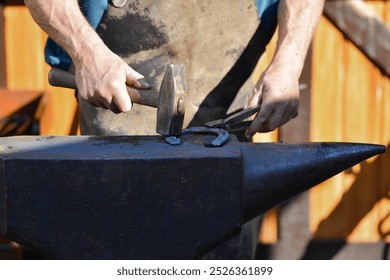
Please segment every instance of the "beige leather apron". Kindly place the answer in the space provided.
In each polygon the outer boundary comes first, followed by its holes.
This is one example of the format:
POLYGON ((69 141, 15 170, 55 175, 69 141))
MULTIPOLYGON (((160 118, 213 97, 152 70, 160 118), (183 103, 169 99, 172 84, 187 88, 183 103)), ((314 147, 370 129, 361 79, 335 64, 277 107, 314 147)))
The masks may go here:
MULTIPOLYGON (((259 30, 259 22, 255 0, 116 0, 112 0, 106 13, 97 31, 109 48, 120 56, 134 69, 143 74, 155 90, 159 89, 166 66, 170 63, 184 63, 186 68, 188 88, 186 115, 184 126, 201 126, 207 121, 224 117, 227 112, 244 107, 251 93, 252 85, 249 78, 258 60, 262 38, 258 36, 259 30)), ((107 110, 95 108, 80 100, 80 105, 82 134, 107 135, 130 134, 137 135, 156 134, 156 109, 135 104, 129 113, 116 115, 107 110)), ((205 259, 250 259, 254 257, 259 226, 259 221, 254 220, 244 225, 240 235, 225 243, 206 255, 205 259)))
MULTIPOLYGON (((166 66, 170 63, 185 63, 188 87, 188 96, 186 106, 186 114, 184 126, 201 126, 207 121, 224 117, 227 111, 244 107, 251 93, 252 85, 247 80, 257 61, 256 56, 250 52, 256 52, 256 44, 252 44, 247 54, 239 59, 258 28, 259 22, 255 0, 143 0, 109 1, 109 6, 97 31, 109 48, 120 56, 135 70, 142 73, 155 90, 159 89, 166 66)), ((143 135, 148 134, 155 134, 156 124, 156 109, 135 104, 129 113, 115 115, 107 110, 95 108, 80 100, 82 134, 108 135, 127 134, 143 135)))

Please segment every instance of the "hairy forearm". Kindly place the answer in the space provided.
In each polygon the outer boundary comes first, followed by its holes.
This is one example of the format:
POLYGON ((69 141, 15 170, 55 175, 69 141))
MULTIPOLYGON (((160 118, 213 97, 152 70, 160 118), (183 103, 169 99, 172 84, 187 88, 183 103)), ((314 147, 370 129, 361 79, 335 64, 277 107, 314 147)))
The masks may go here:
POLYGON ((298 114, 299 104, 299 77, 302 71, 306 54, 323 10, 324 0, 280 0, 278 8, 278 19, 279 29, 278 40, 274 57, 269 67, 265 70, 255 86, 249 104, 250 108, 261 104, 259 112, 246 132, 246 135, 249 139, 255 132, 267 132, 273 130, 287 122, 298 114))
POLYGON ((295 72, 299 75, 303 67, 305 57, 315 30, 321 16, 323 10, 324 0, 280 0, 278 11, 278 17, 279 27, 278 40, 274 60, 275 63, 287 63, 296 70, 295 72))
POLYGON ((130 110, 132 104, 127 90, 126 85, 135 87, 141 89, 150 89, 150 85, 142 81, 143 75, 135 71, 105 45, 93 28, 89 24, 82 14, 77 0, 25 0, 25 4, 28 6, 30 13, 34 19, 43 30, 69 54, 73 61, 76 78, 77 87, 79 96, 94 106, 109 109, 115 113, 126 112, 130 110))
POLYGON ((26 0, 24 1, 30 12, 33 18, 42 29, 55 41, 68 52, 74 62, 82 60, 83 56, 82 54, 88 51, 96 51, 98 47, 100 48, 105 47, 101 40, 82 14, 77 0, 26 0))

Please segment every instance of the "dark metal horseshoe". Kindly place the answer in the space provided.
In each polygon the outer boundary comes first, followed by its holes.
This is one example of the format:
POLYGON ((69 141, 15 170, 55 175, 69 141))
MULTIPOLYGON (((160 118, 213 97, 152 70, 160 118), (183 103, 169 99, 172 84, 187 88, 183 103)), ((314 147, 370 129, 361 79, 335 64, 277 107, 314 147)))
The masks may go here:
MULTIPOLYGON (((181 134, 190 133, 195 133, 195 134, 199 133, 204 133, 217 135, 217 137, 211 141, 205 143, 206 148, 207 147, 220 147, 224 145, 229 139, 230 138, 229 134, 226 130, 219 128, 196 127, 195 127, 191 127, 191 128, 184 129, 181 134)), ((182 143, 179 137, 172 136, 164 138, 166 139, 164 140, 171 145, 178 145, 182 144, 182 143)))

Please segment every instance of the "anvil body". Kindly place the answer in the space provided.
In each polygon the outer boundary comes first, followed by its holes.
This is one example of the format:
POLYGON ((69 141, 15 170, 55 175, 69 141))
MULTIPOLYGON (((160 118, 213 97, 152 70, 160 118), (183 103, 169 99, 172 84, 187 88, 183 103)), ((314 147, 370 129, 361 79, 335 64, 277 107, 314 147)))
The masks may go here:
POLYGON ((104 137, 72 136, 60 137, 10 137, 0 139, 0 234, 10 239, 36 250, 48 258, 63 259, 188 259, 199 258, 219 243, 237 234, 244 223, 328 178, 374 155, 384 152, 384 147, 380 145, 337 143, 316 143, 300 144, 268 143, 258 144, 238 142, 234 137, 222 148, 209 148, 204 146, 205 135, 183 135, 183 145, 170 147, 160 136, 126 136, 104 137))

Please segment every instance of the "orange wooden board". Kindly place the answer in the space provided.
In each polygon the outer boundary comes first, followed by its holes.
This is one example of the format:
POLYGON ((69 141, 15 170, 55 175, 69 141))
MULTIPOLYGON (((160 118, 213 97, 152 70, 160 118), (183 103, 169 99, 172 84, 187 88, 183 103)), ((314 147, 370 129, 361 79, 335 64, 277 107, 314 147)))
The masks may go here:
POLYGON ((40 91, 12 91, 8 90, 0 89, 0 119, 3 118, 9 117, 21 108, 40 98, 44 93, 40 91))

